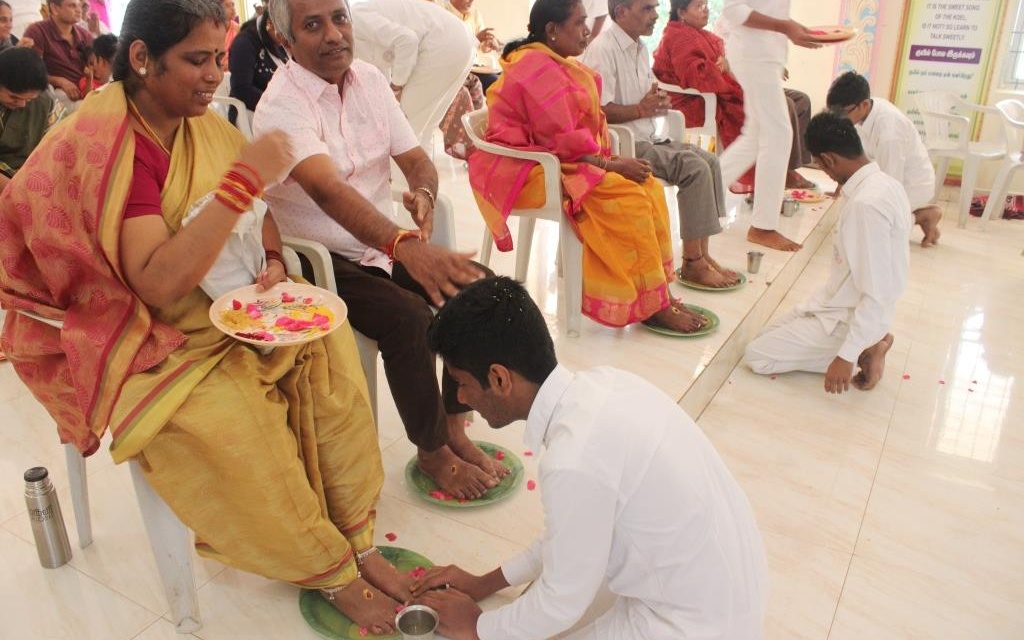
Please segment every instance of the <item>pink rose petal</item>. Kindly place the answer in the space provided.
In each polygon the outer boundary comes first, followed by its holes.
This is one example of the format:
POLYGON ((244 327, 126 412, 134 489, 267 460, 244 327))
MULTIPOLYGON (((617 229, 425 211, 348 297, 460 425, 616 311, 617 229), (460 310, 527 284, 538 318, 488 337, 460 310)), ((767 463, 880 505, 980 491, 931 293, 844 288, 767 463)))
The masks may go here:
POLYGON ((937 382, 941 385, 945 385, 946 383, 946 381, 942 379, 941 379, 937 382))
POLYGON ((529 457, 534 455, 532 451, 530 450, 526 450, 525 452, 524 450, 524 455, 529 457))
POLYGON ((505 458, 505 454, 503 451, 497 450, 494 454, 494 458, 499 461, 504 460, 505 458))
POLYGON ((976 380, 972 380, 971 384, 976 384, 979 382, 976 380))
POLYGON ((232 309, 234 310, 238 310, 242 309, 242 303, 238 300, 233 298, 232 303, 232 309))
POLYGON ((527 490, 531 491, 535 490, 537 485, 535 481, 531 479, 527 483, 527 490))
POLYGON ((902 375, 902 379, 907 380, 908 380, 911 378, 910 374, 906 373, 902 375))
POLYGON ((282 302, 287 303, 293 302, 295 301, 295 297, 291 295, 286 292, 282 292, 281 296, 282 302))
POLYGON ((396 605, 395 610, 396 613, 399 613, 404 610, 405 606, 401 604, 397 604, 399 605, 396 605))
POLYGON ((385 539, 389 541, 389 542, 393 542, 397 540, 397 535, 394 533, 390 532, 385 534, 385 539))
POLYGON ((360 636, 364 636, 364 637, 368 635, 368 629, 365 627, 360 627, 359 632, 360 636))

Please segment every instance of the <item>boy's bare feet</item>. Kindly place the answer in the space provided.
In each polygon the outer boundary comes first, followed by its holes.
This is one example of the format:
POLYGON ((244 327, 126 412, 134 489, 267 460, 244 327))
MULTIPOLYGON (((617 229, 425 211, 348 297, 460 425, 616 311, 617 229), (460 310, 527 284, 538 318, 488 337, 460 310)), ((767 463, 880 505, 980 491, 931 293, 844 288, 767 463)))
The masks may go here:
POLYGON ((464 461, 479 468, 484 472, 496 480, 494 487, 500 479, 510 473, 510 469, 497 460, 489 456, 482 450, 468 437, 464 426, 465 420, 465 414, 459 414, 455 416, 449 416, 449 446, 453 453, 464 461))
POLYGON ((684 257, 681 273, 682 279, 706 286, 718 288, 731 286, 738 282, 738 276, 735 275, 731 278, 715 269, 709 261, 703 257, 695 259, 689 259, 684 257))
POLYGON ((374 552, 363 557, 360 567, 362 576, 372 585, 401 604, 407 604, 411 597, 411 588, 415 580, 407 574, 399 571, 385 559, 381 553, 374 552))
POLYGON ((915 223, 921 226, 924 233, 924 237, 921 242, 921 246, 925 248, 933 246, 937 244, 941 234, 939 227, 939 223, 942 217, 942 211, 937 205, 929 205, 920 209, 914 211, 915 223))
POLYGON ((853 377, 852 382, 855 387, 864 391, 872 389, 880 380, 884 372, 885 358, 887 353, 894 343, 894 336, 889 332, 879 342, 865 350, 858 359, 859 372, 853 377))
POLYGON ((783 251, 796 251, 803 247, 802 245, 791 240, 776 231, 759 229, 752 226, 748 229, 747 240, 750 242, 771 248, 783 251))
POLYGON ((358 578, 351 583, 333 594, 333 598, 322 591, 326 599, 336 608, 348 617, 362 629, 366 629, 370 633, 376 635, 393 634, 395 630, 393 623, 398 602, 381 591, 362 578, 358 578))
POLYGON ((442 491, 453 496, 457 499, 475 499, 481 497, 491 488, 498 484, 498 480, 475 464, 469 463, 454 453, 450 447, 446 445, 435 451, 429 452, 418 450, 418 465, 423 472, 436 482, 442 491))

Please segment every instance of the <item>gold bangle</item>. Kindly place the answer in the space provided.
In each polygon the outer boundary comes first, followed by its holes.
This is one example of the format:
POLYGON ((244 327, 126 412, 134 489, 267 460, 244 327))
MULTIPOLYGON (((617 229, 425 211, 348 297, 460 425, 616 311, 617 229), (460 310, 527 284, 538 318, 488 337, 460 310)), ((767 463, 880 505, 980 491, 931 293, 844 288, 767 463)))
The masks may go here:
POLYGON ((421 192, 425 194, 428 198, 430 202, 432 207, 434 207, 436 202, 435 197, 433 193, 429 188, 424 186, 414 188, 414 193, 421 192))

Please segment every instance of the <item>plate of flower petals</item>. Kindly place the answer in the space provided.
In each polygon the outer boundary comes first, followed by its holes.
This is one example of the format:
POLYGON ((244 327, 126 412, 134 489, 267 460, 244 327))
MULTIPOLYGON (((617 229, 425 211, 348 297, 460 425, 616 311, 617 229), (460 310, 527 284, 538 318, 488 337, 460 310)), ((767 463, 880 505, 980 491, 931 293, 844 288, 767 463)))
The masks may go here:
POLYGON ((823 43, 833 43, 842 42, 852 38, 857 34, 857 29, 841 25, 828 25, 824 26, 809 27, 808 29, 811 36, 815 41, 823 43))
POLYGON ((209 314, 214 326, 226 334, 241 341, 262 346, 285 346, 302 344, 322 337, 332 332, 344 323, 347 317, 347 308, 343 300, 336 295, 324 289, 306 284, 282 282, 265 291, 259 291, 256 285, 251 285, 228 292, 212 303, 209 314))
POLYGON ((440 506, 457 508, 476 507, 491 504, 509 496, 521 482, 524 474, 523 464, 516 454, 498 445, 482 441, 473 442, 487 455, 504 464, 510 471, 496 486, 488 490, 482 497, 470 500, 457 498, 441 490, 438 484, 419 468, 417 455, 412 456, 405 469, 405 477, 410 489, 426 501, 440 506))

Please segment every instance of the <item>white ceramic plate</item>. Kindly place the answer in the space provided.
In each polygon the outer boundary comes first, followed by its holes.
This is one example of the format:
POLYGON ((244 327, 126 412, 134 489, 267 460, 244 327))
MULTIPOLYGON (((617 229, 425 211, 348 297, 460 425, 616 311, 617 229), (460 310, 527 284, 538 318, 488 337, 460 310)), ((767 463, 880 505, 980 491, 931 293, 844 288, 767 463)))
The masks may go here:
POLYGON ((818 42, 825 43, 833 43, 846 41, 854 37, 857 33, 856 29, 840 25, 824 25, 826 26, 807 27, 811 32, 812 38, 818 42))
POLYGON ((212 303, 209 314, 213 325, 229 336, 248 343, 261 346, 282 346, 302 344, 325 336, 343 324, 347 317, 347 307, 341 298, 325 289, 305 284, 283 282, 266 291, 258 292, 256 284, 240 288, 223 295, 212 303))

